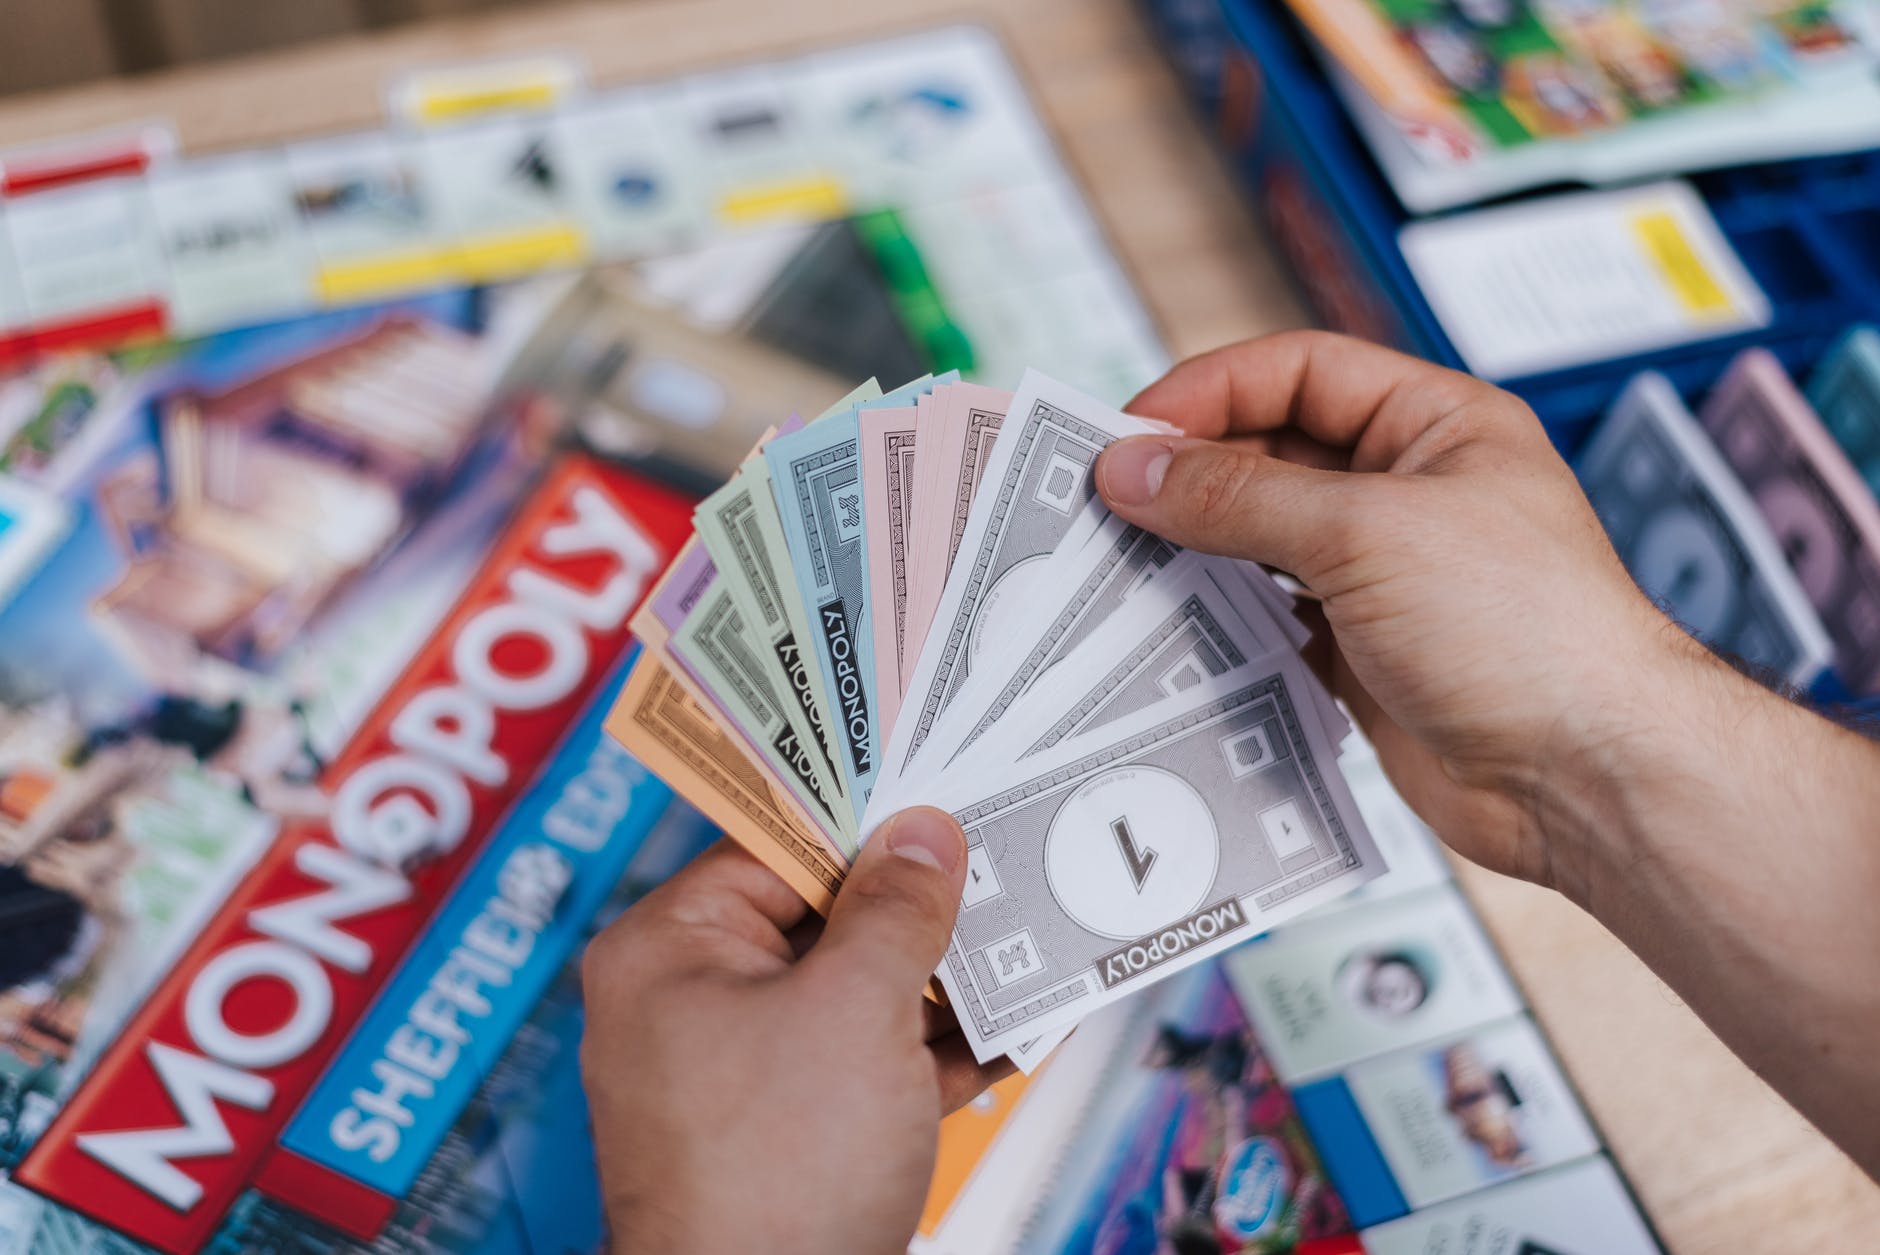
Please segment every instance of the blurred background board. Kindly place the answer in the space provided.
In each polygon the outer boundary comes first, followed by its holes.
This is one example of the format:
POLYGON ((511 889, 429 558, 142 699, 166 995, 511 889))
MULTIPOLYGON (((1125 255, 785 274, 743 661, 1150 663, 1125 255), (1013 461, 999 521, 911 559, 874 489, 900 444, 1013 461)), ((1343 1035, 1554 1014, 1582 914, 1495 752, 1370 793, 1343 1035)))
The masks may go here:
POLYGON ((96 0, 79 0, 67 5, 9 4, 4 15, 12 34, 0 52, 0 83, 10 95, 98 79, 118 71, 120 66, 104 5, 96 0))
POLYGON ((0 49, 0 92, 13 93, 82 83, 113 74, 136 73, 271 50, 318 38, 500 8, 529 8, 540 0, 315 0, 290 6, 257 6, 233 0, 73 0, 57 5, 10 4, 3 15, 15 37, 0 49))
MULTIPOLYGON (((1737 18, 1714 6, 1701 34, 1667 10, 1596 1, 1576 10, 1490 3, 1407 11, 1407 33, 1370 47, 1322 24, 1315 0, 1146 0, 1142 6, 1276 243, 1288 256, 1325 324, 1490 378, 1528 401, 1563 454, 1575 460, 1640 585, 1697 637, 1774 674, 1851 720, 1873 719, 1880 699, 1880 411, 1869 400, 1880 269, 1872 244, 1880 197, 1880 81, 1864 2, 1779 5, 1737 18), (1372 94, 1348 68, 1396 60, 1409 44, 1423 49, 1402 66, 1440 97, 1468 81, 1477 104, 1514 107, 1554 133, 1511 147, 1418 145, 1443 131, 1402 115, 1402 101, 1372 94), (1596 462, 1588 438, 1647 392, 1698 459, 1720 451, 1732 465, 1718 473, 1731 524, 1699 540, 1692 497, 1645 469, 1651 455, 1634 439, 1615 439, 1596 462), (1805 649, 1794 667, 1742 629, 1743 609, 1763 586, 1780 592, 1794 634, 1833 646, 1805 649), (1618 73, 1635 108, 1652 95, 1667 110, 1654 118, 1587 108, 1602 72, 1618 73), (1547 41, 1498 63, 1488 52, 1511 24, 1589 47, 1572 62, 1547 41), (1751 27, 1769 17, 1810 50, 1773 79, 1759 57, 1780 46, 1751 27), (1720 99, 1698 104, 1707 77, 1727 64, 1741 80, 1720 99), (1753 440, 1808 449, 1772 475, 1753 440), (1783 512, 1778 499, 1807 479, 1821 509, 1783 512), (1627 481, 1641 489, 1637 509, 1618 508, 1627 481), (1735 560, 1746 575, 1703 578, 1735 560)), ((1352 13, 1380 18, 1387 0, 1359 0, 1352 13)))
MULTIPOLYGON (((265 56, 0 101, 0 148, 152 121, 167 123, 190 154, 251 148, 383 125, 387 85, 412 70, 536 51, 576 51, 597 88, 661 79, 689 71, 803 53, 959 19, 986 23, 1002 36, 1108 240, 1174 355, 1199 351, 1231 339, 1309 322, 1311 314, 1193 117, 1144 20, 1125 3, 1043 0, 984 7, 916 0, 887 13, 833 4, 765 5, 736 0, 546 7, 347 36, 393 7, 362 17, 343 4, 295 6, 308 26, 292 37, 333 34, 338 37, 265 56)), ((1554 897, 1469 869, 1463 880, 1667 1243, 1677 1252, 1757 1250, 1864 1251, 1880 1225, 1880 1191, 1735 1061, 1654 978, 1590 920, 1554 897)), ((32 21, 70 23, 69 37, 48 43, 41 79, 5 72, 4 83, 25 85, 142 67, 119 53, 113 21, 76 3, 32 21)), ((215 56, 253 46, 235 19, 201 23, 203 9, 150 5, 141 21, 180 49, 165 58, 215 56)))
POLYGON ((866 14, 817 5, 774 11, 749 3, 688 0, 682 3, 545 6, 473 20, 447 20, 360 38, 343 38, 254 59, 0 102, 0 147, 161 119, 172 126, 186 151, 205 153, 375 126, 383 119, 386 84, 415 69, 505 57, 519 50, 577 53, 598 85, 622 84, 841 43, 959 18, 988 23, 1005 33, 1022 74, 1040 87, 1038 102, 1134 282, 1145 291, 1176 355, 1197 351, 1245 330, 1303 325, 1307 316, 1290 278, 1246 216, 1140 23, 1124 6, 1051 0, 996 9, 927 2, 866 14))

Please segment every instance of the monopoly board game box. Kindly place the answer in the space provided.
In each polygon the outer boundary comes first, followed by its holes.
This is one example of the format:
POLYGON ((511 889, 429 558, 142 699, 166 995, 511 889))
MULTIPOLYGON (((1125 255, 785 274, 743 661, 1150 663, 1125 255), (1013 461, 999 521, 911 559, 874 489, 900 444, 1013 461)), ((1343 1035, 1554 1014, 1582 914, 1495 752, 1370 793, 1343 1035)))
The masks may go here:
POLYGON ((692 494, 788 409, 825 406, 854 374, 997 366, 1007 351, 1058 361, 1121 398, 1160 367, 1160 348, 993 40, 957 27, 862 48, 593 95, 557 61, 499 69, 543 90, 493 91, 488 68, 400 85, 388 129, 207 158, 184 157, 159 125, 0 159, 0 934, 0 1248, 592 1249, 602 1234, 578 1071, 578 952, 591 931, 709 840, 710 829, 601 730, 634 649, 627 619, 691 526, 692 494), (1018 309, 1064 308, 1054 343, 1009 334, 1018 309), (464 100, 537 102, 481 113, 464 100))
POLYGON ((670 794, 599 733, 599 719, 631 644, 626 620, 689 527, 689 498, 559 443, 526 403, 508 408, 479 393, 476 369, 486 310, 476 293, 456 293, 213 345, 118 396, 55 461, 70 520, 57 554, 0 617, 7 889, 4 1025, 11 1180, 163 1250, 197 1249, 251 1189, 370 1237, 384 1226, 643 841, 665 820, 670 794), (385 377, 434 371, 441 382, 393 409, 408 429, 357 426, 325 406, 330 388, 374 386, 368 362, 385 377))

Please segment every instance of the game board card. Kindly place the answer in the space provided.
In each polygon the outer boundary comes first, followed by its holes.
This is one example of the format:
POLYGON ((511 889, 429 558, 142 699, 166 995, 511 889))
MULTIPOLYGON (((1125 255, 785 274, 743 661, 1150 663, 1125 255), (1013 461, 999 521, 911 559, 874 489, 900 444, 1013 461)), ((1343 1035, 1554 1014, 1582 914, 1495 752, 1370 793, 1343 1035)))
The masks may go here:
POLYGON ((1438 887, 1303 921, 1231 954, 1223 963, 1283 1077, 1294 1084, 1351 1066, 1369 1056, 1422 1043, 1519 1012, 1521 1001, 1481 929, 1453 888, 1438 887))

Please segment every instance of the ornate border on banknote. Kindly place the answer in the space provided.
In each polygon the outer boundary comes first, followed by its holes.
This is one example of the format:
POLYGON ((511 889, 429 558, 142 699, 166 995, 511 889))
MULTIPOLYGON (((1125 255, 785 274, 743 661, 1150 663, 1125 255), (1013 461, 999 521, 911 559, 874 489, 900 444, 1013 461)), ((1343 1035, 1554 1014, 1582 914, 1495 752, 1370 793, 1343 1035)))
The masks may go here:
MULTIPOLYGON (((729 496, 719 513, 719 525, 735 551, 745 584, 759 601, 759 608, 768 623, 783 618, 783 611, 777 603, 777 597, 754 552, 763 543, 756 535, 755 508, 749 484, 729 496)), ((710 508, 713 500, 709 499, 702 508, 710 508)))
POLYGON ((649 674, 643 690, 622 695, 638 697, 628 705, 628 718, 697 773, 738 810, 753 825, 785 852, 833 897, 842 883, 843 870, 834 866, 818 843, 801 835, 763 794, 769 790, 751 777, 748 762, 728 734, 707 715, 669 673, 644 661, 635 669, 649 674))
MULTIPOLYGON (((977 824, 1014 805, 1035 805, 1043 794, 1084 784, 1093 773, 1177 733, 1227 718, 1267 701, 1283 723, 1298 766, 1335 847, 1331 855, 1314 866, 1288 876, 1274 888, 1245 897, 1265 912, 1318 886, 1328 878, 1361 865, 1333 790, 1328 786, 1314 754, 1298 752, 1311 741, 1293 703, 1283 673, 1249 683, 1205 705, 1108 744, 953 812, 966 830, 970 847, 977 824)), ((1087 985, 1083 971, 1068 973, 1034 998, 997 1013, 991 1009, 982 990, 992 983, 971 969, 971 954, 961 951, 956 930, 955 941, 944 958, 958 995, 953 1001, 958 1015, 970 1015, 980 1040, 991 1040, 1060 1005, 1100 992, 1087 985)))
POLYGON ((896 675, 904 671, 904 661, 899 655, 906 636, 906 621, 909 590, 907 519, 909 488, 915 461, 917 445, 916 433, 891 431, 885 439, 887 458, 886 491, 890 506, 888 513, 889 555, 894 621, 894 639, 897 651, 896 675))
POLYGON ((980 478, 1006 417, 1003 411, 969 408, 963 447, 962 466, 973 468, 971 474, 961 475, 955 484, 954 503, 949 523, 949 535, 946 562, 949 570, 956 557, 980 478))
POLYGON ((1187 628, 1205 634, 1229 667, 1241 665, 1249 660, 1209 611, 1199 594, 1191 594, 1178 603, 1156 628, 1114 666, 1094 683, 1083 697, 1029 746, 1021 757, 1050 748, 1080 729, 1085 719, 1114 697, 1116 689, 1132 676, 1170 640, 1187 628))
MULTIPOLYGON (((966 575, 966 591, 942 641, 935 678, 945 675, 945 683, 934 682, 923 696, 920 712, 910 737, 908 756, 916 754, 932 730, 942 699, 957 690, 956 662, 966 643, 970 616, 964 613, 965 607, 978 605, 978 592, 986 577, 996 534, 988 531, 966 575)), ((1014 428, 1013 415, 1006 415, 1000 431, 1010 430, 1017 443, 992 504, 995 518, 1004 515, 1014 501, 1034 443, 1047 430, 1044 423, 1031 420, 1046 413, 1060 421, 1051 430, 1088 441, 1092 460, 1113 438, 1109 432, 1043 400, 1037 400, 1029 414, 1020 418, 1014 428)))
MULTIPOLYGON (((859 444, 856 439, 848 439, 808 455, 790 460, 791 486, 803 519, 814 517, 814 499, 807 483, 812 477, 834 465, 846 462, 859 492, 860 472, 858 460, 859 444)), ((826 540, 821 529, 805 529, 805 538, 815 580, 819 587, 832 582, 831 563, 824 549, 826 540)))
POLYGON ((1093 570, 1063 602, 1062 607, 994 699, 961 740, 958 748, 964 750, 991 728, 1028 689, 1032 680, 1045 668, 1066 655, 1065 644, 1077 645, 1095 625, 1086 612, 1101 594, 1112 587, 1112 579, 1120 568, 1126 575, 1139 576, 1146 565, 1159 569, 1175 556, 1177 550, 1167 541, 1133 525, 1119 535, 1115 543, 1109 545, 1093 570))

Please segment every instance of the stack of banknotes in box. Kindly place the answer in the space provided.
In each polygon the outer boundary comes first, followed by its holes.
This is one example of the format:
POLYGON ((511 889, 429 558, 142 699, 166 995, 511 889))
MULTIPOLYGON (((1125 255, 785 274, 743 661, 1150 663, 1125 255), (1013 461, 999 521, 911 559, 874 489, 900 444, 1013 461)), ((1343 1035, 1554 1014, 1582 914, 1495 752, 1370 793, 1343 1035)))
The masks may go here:
POLYGON ((1090 1012, 1360 885, 1385 870, 1337 765, 1348 723, 1297 653, 1307 639, 1288 593, 1258 566, 1181 550, 1112 516, 1095 494, 1094 464, 1108 442, 1155 428, 1030 371, 1014 395, 940 376, 883 395, 871 382, 816 420, 781 425, 696 512, 697 533, 648 600, 636 627, 645 648, 609 724, 620 741, 821 910, 827 910, 857 849, 888 816, 909 805, 948 809, 968 834, 968 871, 961 911, 938 980, 980 1059, 1007 1054, 1028 1068, 1090 1012))
POLYGON ((1739 354, 1693 412, 1669 378, 1653 371, 1634 376, 1578 458, 1581 482, 1622 558, 1641 587, 1694 635, 1767 678, 1806 689, 1831 666, 1838 685, 1858 697, 1880 694, 1880 471, 1880 429, 1861 358, 1880 341, 1857 331, 1820 365, 1805 395, 1771 351, 1754 347, 1739 354))

